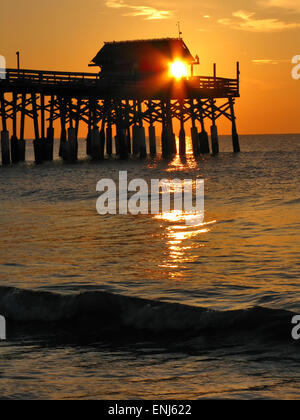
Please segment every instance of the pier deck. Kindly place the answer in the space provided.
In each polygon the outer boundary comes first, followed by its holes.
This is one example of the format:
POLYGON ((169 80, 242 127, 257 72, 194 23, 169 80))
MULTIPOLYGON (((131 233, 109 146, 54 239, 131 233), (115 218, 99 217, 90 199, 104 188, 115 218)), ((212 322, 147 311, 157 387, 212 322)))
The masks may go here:
POLYGON ((159 77, 116 77, 112 79, 102 77, 100 73, 84 73, 15 69, 7 69, 5 75, 0 72, 0 116, 2 125, 1 140, 2 164, 18 163, 25 160, 25 120, 29 119, 33 121, 35 136, 34 142, 35 158, 37 163, 53 159, 54 121, 58 120, 61 126, 60 141, 60 157, 71 162, 76 160, 78 147, 77 141, 79 125, 83 122, 87 127, 87 153, 93 160, 101 160, 105 155, 111 155, 114 141, 116 153, 121 159, 126 159, 130 153, 142 158, 146 156, 146 138, 149 138, 149 149, 152 156, 156 156, 156 125, 161 124, 162 132, 161 137, 163 157, 167 159, 177 153, 173 122, 176 118, 180 123, 179 143, 181 156, 185 154, 186 150, 185 124, 190 123, 194 157, 211 152, 215 155, 219 152, 218 134, 216 122, 222 116, 232 121, 233 151, 240 151, 234 109, 235 99, 240 96, 239 64, 236 79, 217 77, 215 71, 213 77, 203 76, 184 77, 179 80, 170 77, 163 80, 159 77), (207 120, 211 120, 211 148, 205 125, 207 120), (145 124, 149 124, 149 136, 145 134, 145 124), (11 124, 12 134, 11 138, 7 126, 11 124), (200 124, 200 132, 196 125, 200 124))

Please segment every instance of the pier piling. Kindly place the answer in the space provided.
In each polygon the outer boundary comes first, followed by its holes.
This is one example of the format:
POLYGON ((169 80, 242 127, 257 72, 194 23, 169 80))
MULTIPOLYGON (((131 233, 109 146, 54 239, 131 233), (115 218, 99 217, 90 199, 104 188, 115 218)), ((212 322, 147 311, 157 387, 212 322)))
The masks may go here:
POLYGON ((182 99, 180 102, 180 123, 179 142, 179 152, 181 156, 184 156, 186 153, 186 137, 184 125, 184 102, 182 99))
POLYGON ((232 135, 233 149, 234 153, 238 153, 240 152, 239 137, 237 131, 236 123, 236 119, 234 109, 234 101, 231 97, 229 100, 231 114, 232 124, 232 135))
POLYGON ((1 145, 2 163, 4 165, 8 165, 11 163, 10 152, 9 131, 2 131, 1 134, 1 145))
POLYGON ((106 132, 106 152, 108 156, 112 156, 112 127, 110 122, 109 120, 107 125, 106 132))
POLYGON ((68 130, 68 141, 66 149, 66 160, 70 163, 77 161, 77 152, 78 148, 77 143, 76 131, 75 128, 71 127, 68 130))
POLYGON ((138 156, 138 154, 140 149, 139 140, 139 127, 136 125, 135 124, 132 128, 132 152, 133 156, 138 156))
POLYGON ((100 143, 100 135, 99 130, 98 128, 94 128, 91 133, 91 150, 90 155, 92 159, 92 160, 96 161, 101 159, 101 155, 100 150, 101 150, 100 143))
POLYGON ((211 112, 212 118, 211 135, 212 151, 213 155, 217 155, 219 152, 219 143, 218 130, 216 124, 215 104, 215 100, 211 100, 211 112))
POLYGON ((26 151, 25 134, 25 126, 26 106, 26 94, 22 92, 22 100, 21 111, 20 130, 20 137, 18 145, 18 153, 19 161, 21 162, 25 162, 26 151))
POLYGON ((150 155, 151 157, 155 157, 157 152, 156 147, 156 131, 155 126, 151 125, 149 127, 149 141, 150 155))

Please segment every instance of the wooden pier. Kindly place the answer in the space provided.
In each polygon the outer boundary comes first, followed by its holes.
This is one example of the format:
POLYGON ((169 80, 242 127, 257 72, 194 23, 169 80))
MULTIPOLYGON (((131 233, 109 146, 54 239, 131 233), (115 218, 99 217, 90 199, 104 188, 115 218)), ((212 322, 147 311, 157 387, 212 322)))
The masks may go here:
MULTIPOLYGON (((236 79, 217 77, 215 65, 213 76, 193 76, 193 65, 198 64, 194 59, 188 63, 192 66, 191 75, 177 79, 162 71, 148 72, 141 74, 137 71, 120 71, 116 73, 108 72, 104 64, 101 73, 80 73, 6 69, 5 78, 0 78, 1 151, 3 165, 25 161, 25 124, 31 119, 34 129, 34 150, 36 164, 53 159, 54 126, 59 120, 60 128, 60 157, 66 161, 73 162, 77 160, 78 148, 78 134, 80 123, 87 127, 87 155, 94 160, 101 160, 112 155, 114 142, 117 156, 121 159, 126 159, 131 155, 143 158, 147 155, 146 139, 148 138, 151 157, 156 155, 157 135, 161 136, 162 154, 163 158, 168 159, 178 152, 183 156, 186 152, 186 128, 190 126, 194 157, 208 153, 218 154, 219 148, 217 121, 223 116, 232 122, 233 152, 240 152, 234 107, 236 98, 240 97, 239 86, 239 66, 238 62, 236 79), (179 151, 177 151, 173 125, 175 118, 180 122, 179 143, 179 151), (207 122, 209 122, 211 143, 207 131, 207 122), (10 124, 12 132, 7 131, 10 124)), ((106 44, 114 48, 114 43, 106 44)), ((159 40, 166 43, 172 40, 159 40)), ((120 43, 115 43, 120 48, 120 43)))

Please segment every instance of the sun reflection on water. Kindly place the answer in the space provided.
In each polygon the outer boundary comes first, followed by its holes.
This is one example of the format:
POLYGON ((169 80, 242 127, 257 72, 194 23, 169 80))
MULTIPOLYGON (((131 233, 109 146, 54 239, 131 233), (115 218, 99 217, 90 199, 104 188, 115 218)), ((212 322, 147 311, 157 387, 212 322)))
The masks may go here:
MULTIPOLYGON (((158 215, 153 216, 155 220, 159 220, 163 222, 164 233, 163 235, 167 248, 167 252, 158 267, 168 270, 168 277, 175 280, 183 280, 186 275, 185 273, 188 269, 188 264, 192 263, 201 258, 201 254, 198 250, 205 247, 205 243, 201 241, 201 237, 210 232, 211 228, 217 221, 215 220, 203 222, 203 214, 191 214, 183 211, 173 210, 174 211, 164 212, 158 215)), ((186 154, 184 157, 177 154, 169 164, 165 172, 171 172, 197 170, 198 164, 194 157, 192 147, 192 142, 190 137, 186 135, 186 154)), ((177 150, 179 150, 179 138, 176 136, 177 150)))
POLYGON ((183 212, 177 210, 163 213, 159 215, 155 215, 154 218, 168 224, 165 228, 165 238, 168 251, 165 257, 159 265, 160 268, 168 269, 168 274, 170 278, 176 279, 180 279, 184 277, 184 271, 188 268, 187 264, 192 263, 201 257, 197 251, 196 253, 196 248, 203 248, 205 245, 201 241, 201 236, 210 232, 211 227, 218 221, 214 220, 207 222, 202 222, 194 225, 188 224, 188 219, 192 217, 197 217, 197 215, 193 215, 183 212), (199 236, 199 242, 194 239, 199 236), (192 237, 194 241, 189 241, 192 237))

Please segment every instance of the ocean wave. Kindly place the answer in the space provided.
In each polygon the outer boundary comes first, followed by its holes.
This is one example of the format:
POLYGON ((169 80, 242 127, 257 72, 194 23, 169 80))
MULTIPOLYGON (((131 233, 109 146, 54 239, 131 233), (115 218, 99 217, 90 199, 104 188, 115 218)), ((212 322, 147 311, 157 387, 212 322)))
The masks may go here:
POLYGON ((11 287, 0 287, 0 313, 10 322, 18 324, 52 323, 66 327, 67 322, 83 332, 91 331, 96 329, 99 333, 103 330, 128 329, 160 334, 184 332, 185 334, 196 335, 220 331, 226 332, 226 334, 251 331, 264 337, 271 335, 286 339, 290 337, 292 313, 287 311, 260 307, 255 307, 245 310, 217 311, 194 306, 143 299, 99 291, 88 292, 69 295, 49 292, 19 289, 11 287))

